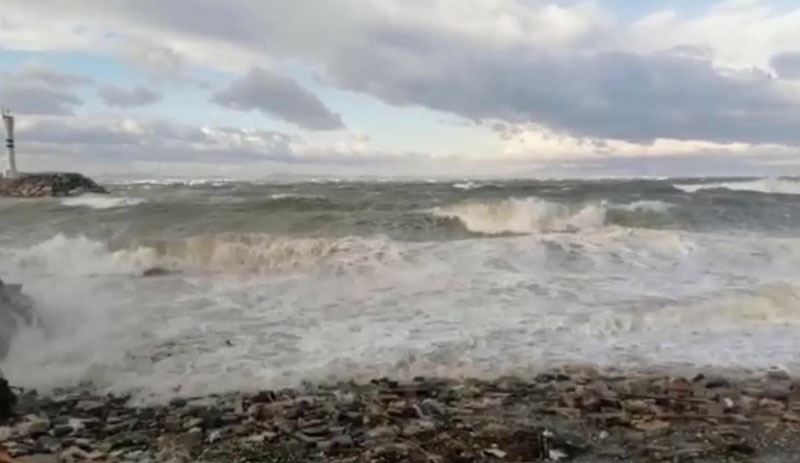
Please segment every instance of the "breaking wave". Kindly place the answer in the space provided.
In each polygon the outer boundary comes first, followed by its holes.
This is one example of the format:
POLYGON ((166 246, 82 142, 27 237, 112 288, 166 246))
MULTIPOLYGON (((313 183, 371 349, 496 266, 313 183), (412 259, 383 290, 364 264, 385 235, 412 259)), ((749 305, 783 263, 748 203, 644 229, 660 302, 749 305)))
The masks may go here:
POLYGON ((402 260, 402 255, 389 241, 352 238, 287 238, 255 233, 223 233, 199 235, 169 240, 145 242, 133 241, 117 247, 111 247, 106 243, 81 236, 71 237, 60 235, 34 246, 14 252, 10 259, 21 271, 42 274, 77 276, 127 274, 137 274, 149 268, 159 267, 171 270, 199 271, 204 273, 271 274, 295 271, 310 270, 328 265, 338 269, 371 267, 402 260))
POLYGON ((94 209, 107 209, 140 205, 147 201, 141 198, 122 197, 118 197, 99 195, 88 195, 84 195, 62 199, 60 202, 63 206, 74 207, 84 207, 94 209))
POLYGON ((674 205, 662 201, 648 200, 643 200, 624 205, 618 207, 620 209, 633 212, 642 212, 665 213, 674 207, 674 205))
POLYGON ((762 179, 746 181, 712 183, 694 184, 678 184, 672 185, 677 189, 689 193, 694 193, 705 190, 718 190, 743 191, 770 194, 782 194, 795 195, 800 194, 800 181, 774 178, 762 179))
POLYGON ((512 198, 498 201, 475 201, 437 208, 430 211, 434 216, 458 220, 469 231, 491 235, 508 234, 525 234, 571 232, 597 230, 609 224, 624 225, 644 224, 642 220, 629 215, 640 213, 659 214, 667 212, 672 206, 661 201, 640 201, 625 205, 610 205, 604 202, 575 205, 562 204, 535 198, 512 198))
POLYGON ((480 183, 470 181, 464 182, 454 183, 452 186, 453 188, 466 191, 492 187, 496 188, 500 186, 492 183, 480 183))
POLYGON ((272 200, 301 199, 314 200, 324 200, 327 198, 323 195, 306 194, 296 193, 276 193, 269 196, 269 198, 272 200))

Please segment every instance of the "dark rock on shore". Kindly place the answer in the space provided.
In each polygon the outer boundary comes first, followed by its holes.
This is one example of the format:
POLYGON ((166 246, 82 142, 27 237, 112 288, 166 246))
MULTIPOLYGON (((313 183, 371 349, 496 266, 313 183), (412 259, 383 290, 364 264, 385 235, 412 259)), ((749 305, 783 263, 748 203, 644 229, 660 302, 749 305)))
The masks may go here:
POLYGON ((21 285, 6 284, 0 279, 0 359, 4 358, 7 353, 11 340, 21 325, 29 325, 35 323, 34 307, 32 300, 21 292, 21 285))
POLYGON ((1 425, 11 419, 16 403, 16 397, 7 381, 3 376, 0 370, 0 425, 1 425))
POLYGON ((143 271, 141 275, 143 277, 158 277, 165 276, 177 273, 179 273, 178 271, 172 270, 166 268, 160 267, 150 267, 143 271))
POLYGON ((79 173, 57 172, 55 173, 36 173, 22 174, 15 178, 0 178, 0 196, 24 198, 55 196, 72 196, 84 193, 95 193, 104 194, 108 193, 106 189, 99 185, 93 180, 79 173))

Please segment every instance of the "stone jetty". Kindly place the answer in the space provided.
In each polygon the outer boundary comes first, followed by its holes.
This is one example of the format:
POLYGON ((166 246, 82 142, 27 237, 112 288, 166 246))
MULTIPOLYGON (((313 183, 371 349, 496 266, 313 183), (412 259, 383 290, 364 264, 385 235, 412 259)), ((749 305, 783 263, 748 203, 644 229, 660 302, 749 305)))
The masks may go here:
POLYGON ((54 196, 73 196, 85 193, 96 193, 103 194, 107 193, 106 189, 99 185, 93 180, 79 173, 56 172, 54 173, 34 173, 20 174, 16 177, 10 178, 0 178, 0 196, 20 198, 30 198, 54 196))
POLYGON ((0 445, 6 449, 8 461, 45 463, 89 461, 104 462, 275 462, 383 462, 456 463, 479 462, 676 462, 797 461, 797 442, 800 436, 800 383, 781 370, 746 379, 702 374, 690 377, 602 374, 590 367, 567 367, 544 372, 535 377, 461 380, 422 378, 401 382, 383 378, 366 383, 308 384, 298 388, 204 397, 175 397, 167 403, 144 405, 125 396, 99 395, 79 389, 40 395, 33 391, 20 391, 13 420, 0 429, 0 445))

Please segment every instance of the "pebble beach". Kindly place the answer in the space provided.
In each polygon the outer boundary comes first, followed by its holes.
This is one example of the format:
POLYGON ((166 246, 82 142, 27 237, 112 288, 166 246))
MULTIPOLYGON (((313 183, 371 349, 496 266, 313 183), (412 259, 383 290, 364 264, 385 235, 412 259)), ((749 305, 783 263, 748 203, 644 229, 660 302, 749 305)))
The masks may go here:
POLYGON ((19 391, 15 417, 0 432, 0 440, 12 461, 36 463, 93 461, 104 462, 487 462, 577 461, 581 462, 791 462, 800 436, 800 382, 777 369, 761 377, 744 379, 699 374, 691 378, 647 375, 605 375, 588 366, 570 366, 538 374, 535 378, 499 378, 492 381, 419 378, 404 383, 384 378, 365 383, 307 384, 300 388, 202 397, 175 397, 165 404, 138 404, 126 396, 98 395, 75 390, 39 395, 33 391, 19 391))

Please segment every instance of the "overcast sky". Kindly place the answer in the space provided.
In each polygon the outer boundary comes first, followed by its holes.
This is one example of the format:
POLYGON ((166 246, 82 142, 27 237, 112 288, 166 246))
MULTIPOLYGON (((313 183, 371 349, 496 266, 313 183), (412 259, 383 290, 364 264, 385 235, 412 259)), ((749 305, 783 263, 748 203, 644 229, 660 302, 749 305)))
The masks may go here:
POLYGON ((29 170, 79 167, 90 173, 175 176, 263 176, 283 173, 396 175, 683 175, 800 174, 800 6, 795 1, 741 0, 708 3, 701 0, 549 0, 136 0, 4 0, 0 13, 0 102, 18 114, 19 166, 29 170))

